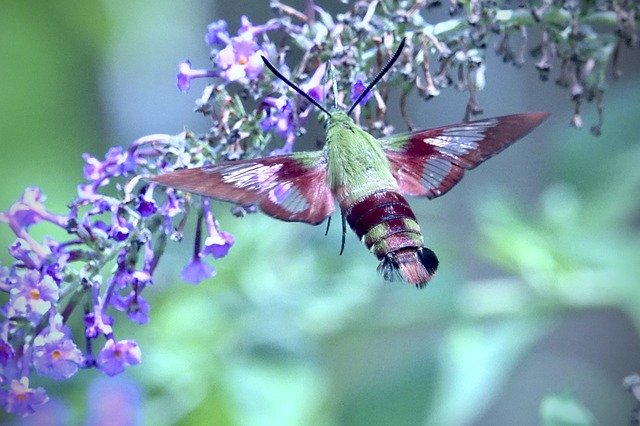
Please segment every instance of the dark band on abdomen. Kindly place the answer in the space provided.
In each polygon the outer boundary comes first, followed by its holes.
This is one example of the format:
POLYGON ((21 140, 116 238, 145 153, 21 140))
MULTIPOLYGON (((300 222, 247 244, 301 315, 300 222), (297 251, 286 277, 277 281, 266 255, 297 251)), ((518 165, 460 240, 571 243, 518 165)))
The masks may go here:
POLYGON ((346 219, 352 229, 371 251, 380 259, 389 253, 407 247, 422 247, 423 239, 414 214, 405 198, 395 191, 383 190, 374 193, 357 202, 346 211, 346 219))

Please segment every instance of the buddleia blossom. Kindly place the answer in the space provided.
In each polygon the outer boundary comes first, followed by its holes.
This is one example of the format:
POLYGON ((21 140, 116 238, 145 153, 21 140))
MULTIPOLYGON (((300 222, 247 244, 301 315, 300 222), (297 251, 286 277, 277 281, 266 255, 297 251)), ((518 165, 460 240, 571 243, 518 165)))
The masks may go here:
POLYGON ((30 376, 38 375, 60 380, 70 379, 82 368, 96 368, 108 375, 115 375, 141 362, 141 349, 134 340, 119 337, 113 311, 124 311, 131 322, 142 324, 149 322, 151 309, 142 292, 154 283, 154 273, 168 240, 181 240, 188 211, 199 210, 206 223, 206 236, 203 255, 215 260, 225 256, 234 242, 233 236, 221 229, 207 201, 193 207, 185 194, 146 183, 142 176, 205 160, 200 154, 203 145, 192 133, 184 132, 177 135, 152 135, 138 139, 127 149, 118 147, 110 149, 103 160, 85 153, 84 183, 79 184, 77 195, 64 215, 47 210, 45 196, 38 188, 29 188, 7 211, 0 213, 0 220, 12 229, 17 238, 8 250, 15 260, 14 264, 0 269, 0 288, 8 294, 7 302, 0 309, 0 399, 6 411, 22 415, 28 414, 48 399, 43 388, 29 388, 30 376), (44 223, 60 228, 68 237, 60 241, 49 238, 39 241, 31 236, 31 229, 44 223), (82 316, 85 328, 83 335, 74 336, 65 324, 74 315, 82 316), (106 266, 115 262, 115 269, 106 266))
POLYGON ((0 389, 0 402, 7 412, 16 414, 21 416, 25 416, 33 413, 37 407, 47 402, 48 398, 43 388, 39 387, 34 389, 30 387, 30 383, 28 377, 22 377, 19 379, 11 379, 6 386, 0 389))
MULTIPOLYGON (((8 295, 0 309, 0 402, 6 411, 20 415, 28 414, 48 400, 45 389, 31 386, 30 377, 40 375, 60 380, 72 378, 82 368, 96 368, 110 376, 142 362, 142 351, 136 342, 121 334, 113 312, 124 311, 128 321, 141 325, 153 320, 153 310, 145 296, 145 289, 154 285, 156 269, 169 241, 180 241, 186 231, 195 234, 192 255, 185 259, 181 275, 184 282, 198 284, 216 275, 216 266, 232 250, 236 238, 222 229, 208 200, 145 182, 145 177, 187 167, 200 167, 219 161, 291 153, 317 109, 265 70, 262 55, 319 104, 343 106, 356 100, 389 59, 403 37, 407 44, 395 66, 360 104, 355 118, 373 134, 386 134, 393 130, 387 116, 392 90, 399 92, 399 109, 408 127, 412 127, 406 103, 413 90, 426 101, 440 95, 450 88, 467 92, 469 96, 464 118, 483 112, 480 104, 482 89, 491 85, 485 79, 487 46, 497 46, 497 53, 507 62, 523 67, 531 50, 542 79, 548 79, 553 65, 559 64, 558 84, 568 90, 575 105, 572 122, 581 125, 580 111, 585 101, 595 101, 600 118, 591 131, 600 132, 607 67, 611 65, 617 75, 621 46, 638 47, 637 18, 640 14, 635 2, 529 2, 527 7, 504 9, 496 2, 470 2, 464 10, 459 2, 399 2, 392 0, 350 2, 343 13, 334 16, 309 0, 302 11, 276 0, 269 3, 275 17, 264 23, 254 24, 246 15, 237 23, 216 19, 205 30, 203 49, 207 49, 212 62, 195 66, 187 59, 178 63, 177 88, 185 93, 197 86, 203 90, 196 100, 196 111, 211 121, 202 134, 185 131, 174 135, 156 134, 141 137, 126 147, 111 147, 103 158, 84 153, 83 180, 67 212, 49 212, 45 195, 37 188, 28 188, 0 217, 17 237, 7 249, 15 262, 0 269, 0 290, 8 295), (34 238, 30 232, 35 226, 56 228, 67 236, 59 240, 34 238), (453 16, 442 22, 431 22, 426 9, 444 4, 453 16), (73 335, 66 324, 74 314, 83 320, 84 331, 73 335), (542 41, 532 45, 526 32, 529 27, 540 27, 542 41), (196 230, 185 230, 189 214, 196 216, 196 230), (332 62, 335 80, 328 78, 327 62, 332 62), (490 39, 496 35, 502 38, 496 44, 490 39), (598 38, 598 31, 610 33, 598 38)), ((231 206, 237 216, 256 211, 256 205, 231 206)), ((275 188, 270 196, 278 200, 287 188, 275 188)))

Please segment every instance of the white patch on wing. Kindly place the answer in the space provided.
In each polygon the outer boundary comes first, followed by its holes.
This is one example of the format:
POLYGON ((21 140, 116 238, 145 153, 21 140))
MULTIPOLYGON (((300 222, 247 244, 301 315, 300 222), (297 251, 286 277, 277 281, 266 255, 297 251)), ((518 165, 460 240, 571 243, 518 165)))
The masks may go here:
POLYGON ((461 155, 465 155, 478 148, 478 142, 485 138, 485 134, 487 129, 494 127, 498 124, 498 120, 492 119, 484 121, 466 124, 461 124, 457 126, 446 128, 441 135, 436 138, 431 138, 425 139, 425 142, 435 146, 438 151, 446 155, 456 158, 461 155))
POLYGON ((269 190, 268 195, 270 201, 281 206, 288 211, 294 213, 302 212, 308 209, 309 205, 308 201, 302 195, 298 189, 289 182, 278 184, 275 187, 269 190))
POLYGON ((259 191, 268 190, 273 188, 276 179, 275 175, 284 166, 281 164, 266 165, 258 164, 240 165, 239 166, 231 165, 222 173, 222 181, 226 183, 230 183, 237 187, 247 189, 259 191))
POLYGON ((439 158, 429 158, 425 163, 421 176, 421 180, 425 183, 425 187, 431 189, 434 195, 440 195, 441 192, 439 188, 443 180, 450 174, 452 167, 451 162, 445 159, 439 158))

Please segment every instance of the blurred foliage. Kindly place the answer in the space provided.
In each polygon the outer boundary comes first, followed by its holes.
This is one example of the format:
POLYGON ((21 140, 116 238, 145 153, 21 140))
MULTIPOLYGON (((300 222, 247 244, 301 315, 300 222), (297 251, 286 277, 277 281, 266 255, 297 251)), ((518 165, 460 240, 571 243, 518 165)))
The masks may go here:
MULTIPOLYGON (((73 8, 63 2, 45 2, 37 5, 32 2, 3 2, 0 11, 0 40, 11 41, 0 43, 2 95, 0 99, 0 133, 3 139, 0 167, 3 171, 0 195, 0 206, 4 210, 16 200, 25 186, 39 185, 46 194, 54 194, 47 206, 53 211, 64 211, 65 205, 72 199, 82 174, 83 161, 80 155, 83 151, 104 150, 103 128, 100 119, 102 106, 98 97, 98 60, 103 52, 108 32, 103 10, 91 3, 75 2, 73 8)), ((12 242, 14 237, 7 226, 0 229, 0 241, 5 248, 12 242)), ((11 264, 9 255, 4 249, 0 255, 1 264, 11 264)), ((46 234, 36 229, 36 236, 46 234)))
POLYGON ((540 412, 541 419, 544 426, 586 426, 595 424, 595 420, 592 414, 578 402, 570 396, 566 395, 550 395, 542 401, 540 412))
MULTIPOLYGON (((640 221, 640 109, 637 80, 610 89, 609 112, 600 140, 566 127, 543 130, 529 139, 549 144, 550 185, 533 207, 503 194, 485 194, 475 207, 482 239, 464 241, 497 267, 496 278, 478 281, 457 271, 454 263, 467 261, 445 253, 448 263, 425 291, 385 283, 375 275, 375 262, 351 236, 344 256, 339 256, 339 231, 332 229, 327 238, 320 227, 281 223, 254 214, 241 221, 220 213, 221 224, 239 240, 227 258, 217 264, 218 276, 196 287, 181 283, 178 275, 192 245, 185 240, 182 253, 172 244, 157 276, 162 277, 150 295, 151 324, 122 331, 136 339, 143 350, 143 364, 129 371, 123 389, 138 384, 142 395, 140 405, 130 409, 142 411, 145 424, 317 424, 428 424, 436 425, 487 424, 486 411, 511 398, 502 391, 542 340, 566 318, 581 312, 623 311, 634 324, 635 340, 624 347, 636 349, 625 356, 604 350, 607 356, 629 362, 621 370, 637 371, 640 324, 640 240, 637 235, 640 221)), ((36 7, 14 2, 0 12, 0 32, 15 41, 2 44, 2 57, 17 58, 11 67, 0 67, 3 85, 1 129, 6 138, 33 142, 7 145, 2 161, 21 164, 20 173, 3 178, 2 209, 9 205, 25 185, 38 183, 60 207, 71 198, 81 171, 81 151, 100 152, 99 102, 81 95, 87 91, 97 92, 91 70, 100 49, 88 51, 68 40, 88 40, 99 46, 104 25, 96 12, 68 16, 51 4, 36 7), (30 26, 26 32, 19 24, 36 8, 45 16, 32 22, 58 24, 30 26), (9 68, 18 66, 25 72, 18 78, 9 68), (96 20, 96 26, 88 26, 89 15, 96 20)), ((553 383, 526 382, 527 391, 502 411, 504 424, 622 424, 629 418, 635 400, 623 390, 621 380, 597 364, 558 356, 547 364, 536 364, 534 373, 576 368, 553 383), (556 394, 568 388, 572 397, 556 394), (540 406, 540 412, 521 407, 540 406)), ((87 393, 91 383, 104 379, 93 370, 68 383, 46 386, 56 400, 45 414, 64 423, 77 423, 108 397, 87 393)), ((433 246, 454 245, 437 233, 433 246)), ((228 206, 219 203, 216 211, 225 212, 228 206)))

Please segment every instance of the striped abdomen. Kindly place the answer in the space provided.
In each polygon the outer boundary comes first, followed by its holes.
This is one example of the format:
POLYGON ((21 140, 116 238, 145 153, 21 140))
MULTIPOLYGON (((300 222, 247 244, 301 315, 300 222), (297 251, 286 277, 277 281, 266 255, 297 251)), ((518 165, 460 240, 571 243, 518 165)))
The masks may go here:
POLYGON ((414 214, 409 205, 402 195, 392 190, 381 190, 369 195, 346 208, 343 205, 343 211, 350 226, 371 252, 375 254, 381 262, 378 269, 385 279, 391 281, 399 274, 406 281, 419 287, 423 287, 430 280, 438 265, 438 261, 434 252, 427 248, 423 247, 423 238, 414 214))

